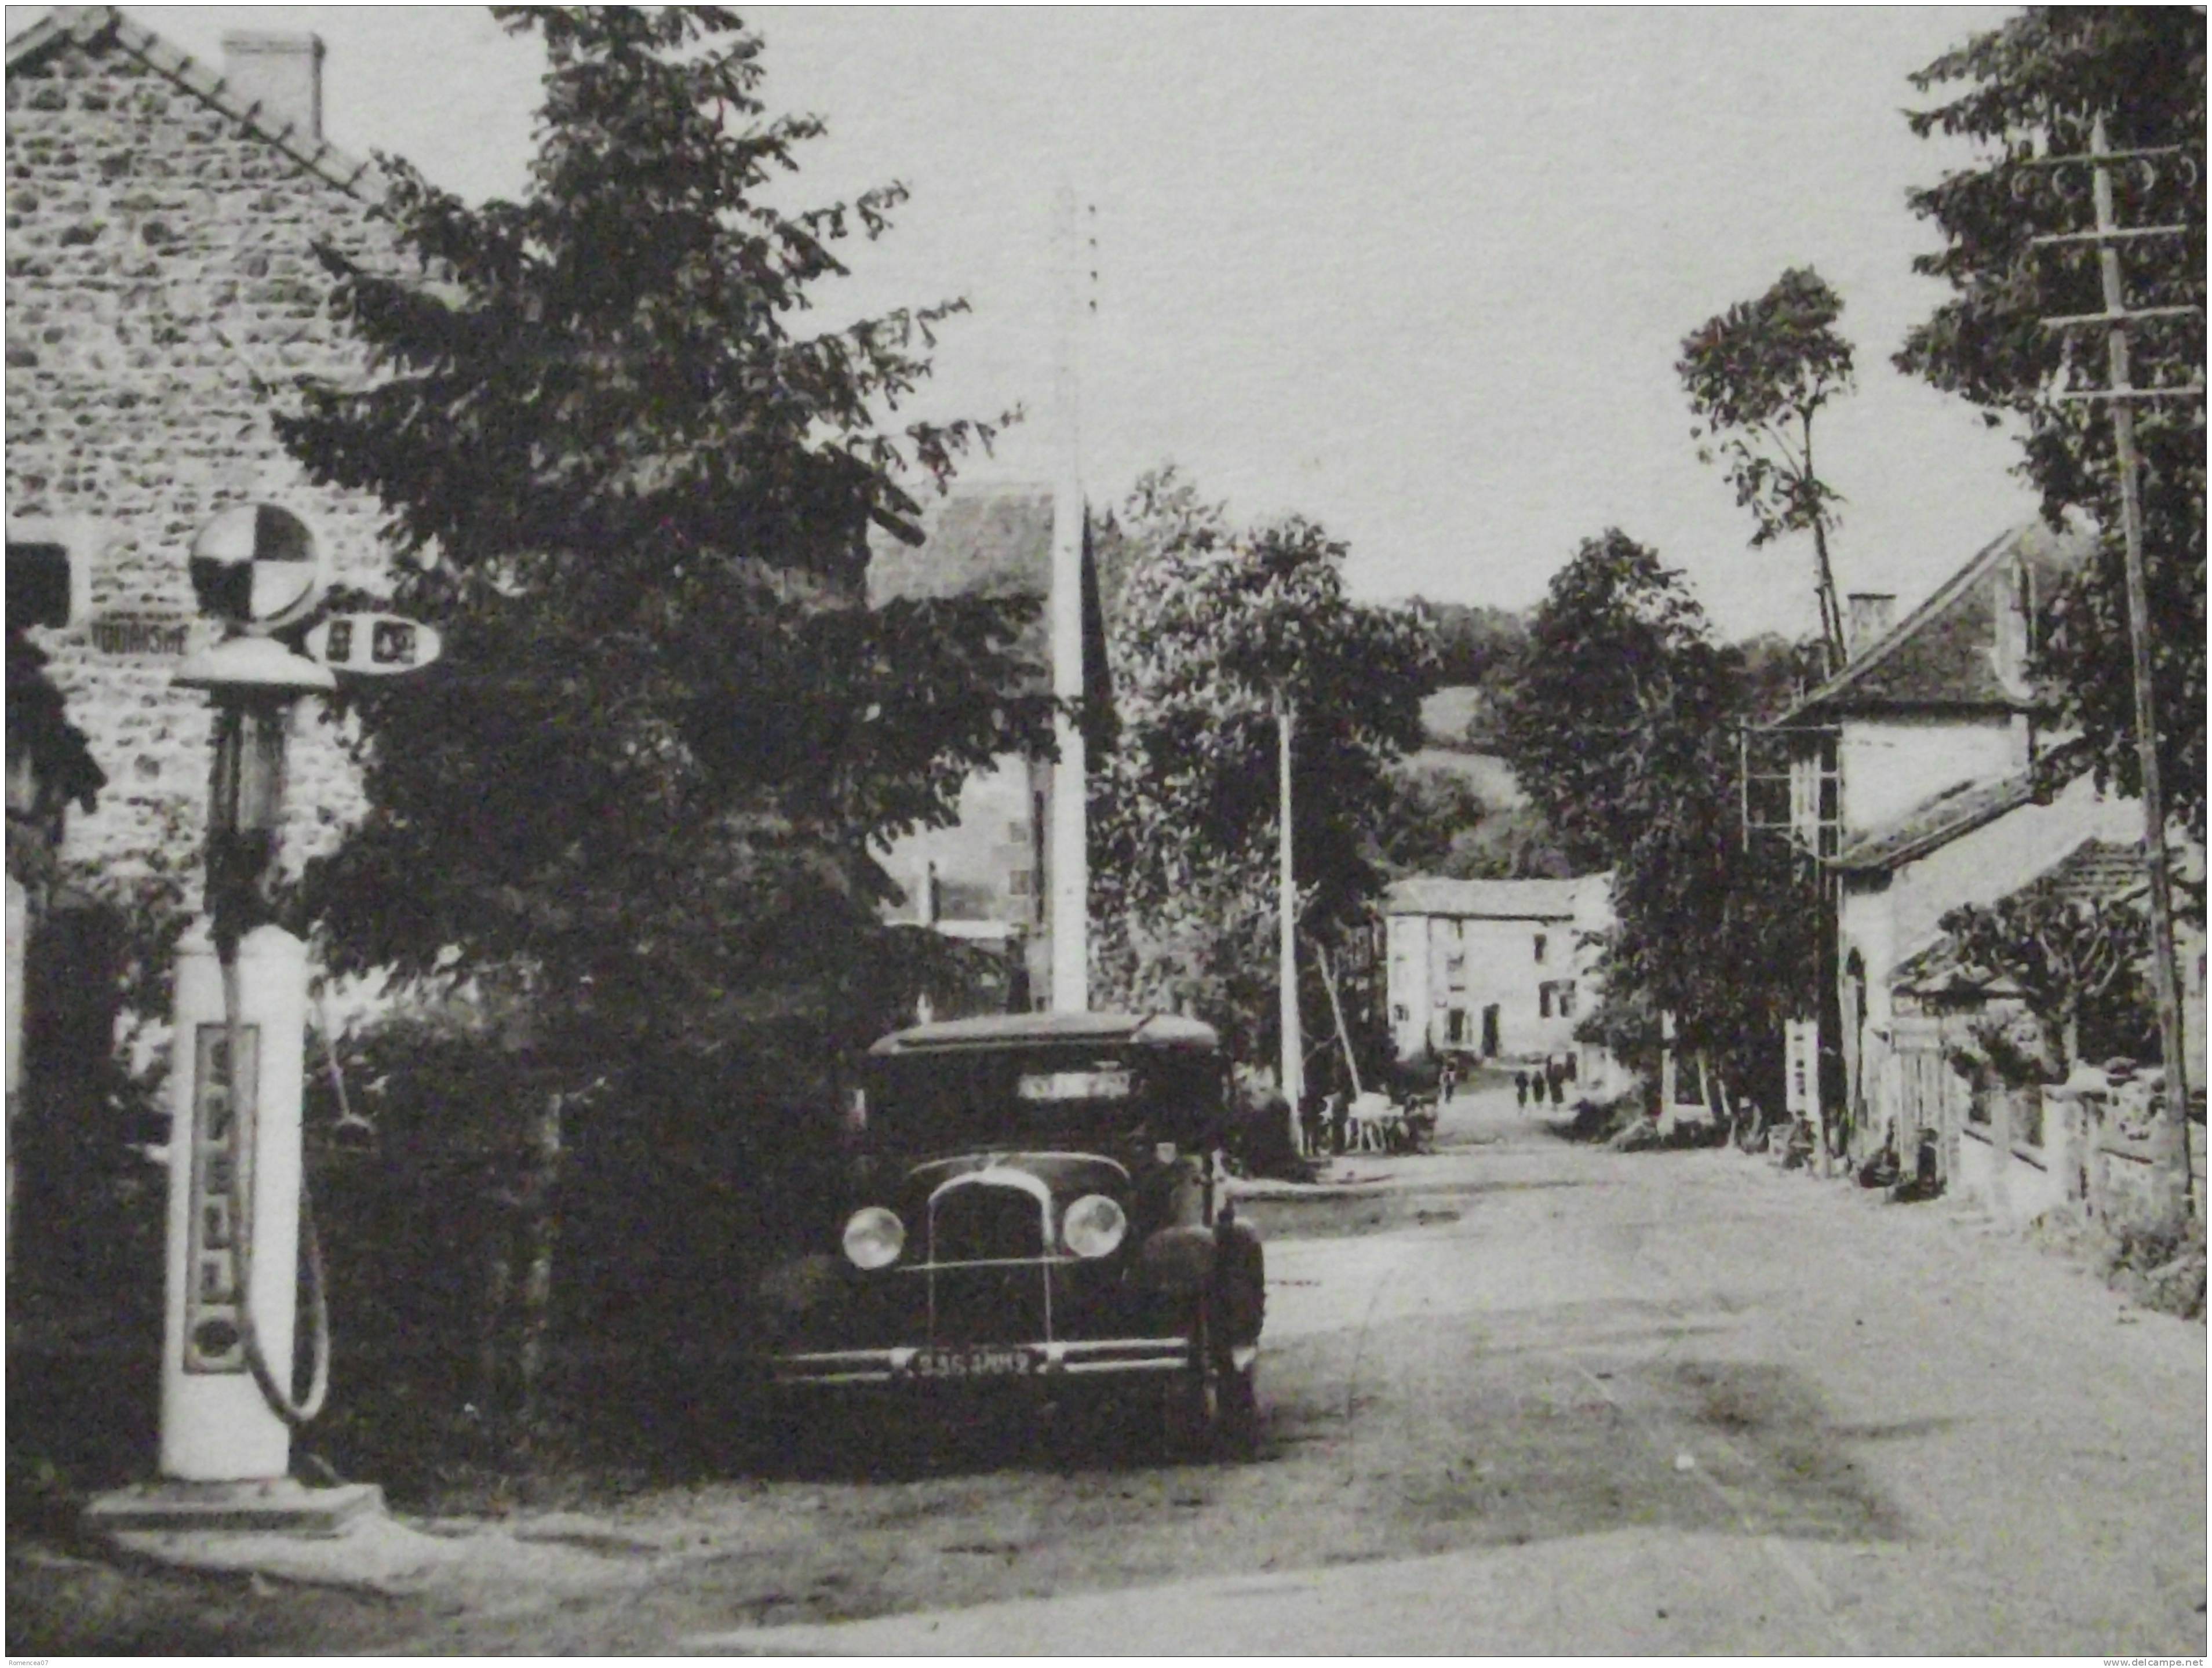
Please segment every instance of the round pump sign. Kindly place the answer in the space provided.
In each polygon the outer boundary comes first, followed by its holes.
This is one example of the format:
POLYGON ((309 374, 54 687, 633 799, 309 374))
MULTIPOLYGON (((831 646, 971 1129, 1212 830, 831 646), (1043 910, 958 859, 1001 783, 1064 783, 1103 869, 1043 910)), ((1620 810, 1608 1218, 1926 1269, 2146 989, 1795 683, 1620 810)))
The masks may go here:
POLYGON ((314 607, 324 588, 323 566, 317 542, 308 525, 294 513, 270 504, 247 504, 226 510, 203 527, 194 539, 190 552, 190 578, 201 610, 210 616, 250 632, 268 632, 299 620, 314 607))

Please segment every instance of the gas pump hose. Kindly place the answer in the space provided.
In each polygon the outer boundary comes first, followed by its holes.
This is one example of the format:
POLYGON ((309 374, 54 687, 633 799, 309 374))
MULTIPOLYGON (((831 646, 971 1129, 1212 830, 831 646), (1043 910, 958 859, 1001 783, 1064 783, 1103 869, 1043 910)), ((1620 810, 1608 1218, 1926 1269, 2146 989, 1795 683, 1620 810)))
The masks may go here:
MULTIPOLYGON (((259 1338, 252 1296, 252 1190, 258 1176, 247 1173, 236 1245, 235 1275, 243 1350, 249 1368, 269 1408, 293 1428, 302 1428, 319 1415, 326 1400, 330 1380, 331 1344, 325 1267, 311 1208, 311 1196, 303 1155, 300 1174, 299 1227, 305 1241, 311 1342, 311 1379, 306 1396, 295 1404, 289 1393, 290 1363, 282 1380, 269 1361, 259 1338)), ((234 1105, 232 1124, 234 1141, 243 1126, 234 1110, 242 1064, 240 1007, 236 936, 218 928, 215 935, 224 999, 227 1058, 234 1105)))

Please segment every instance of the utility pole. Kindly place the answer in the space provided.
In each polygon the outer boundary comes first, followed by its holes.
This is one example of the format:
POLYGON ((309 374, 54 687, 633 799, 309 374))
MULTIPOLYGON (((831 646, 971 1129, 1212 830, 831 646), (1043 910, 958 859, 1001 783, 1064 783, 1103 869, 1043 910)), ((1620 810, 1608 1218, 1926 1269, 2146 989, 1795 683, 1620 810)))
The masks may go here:
POLYGON ((1278 685, 1273 702, 1278 732, 1279 802, 1279 966, 1281 1090, 1290 1107, 1294 1139, 1299 1108, 1304 1097, 1303 1043, 1299 1015, 1295 949, 1297 904, 1293 856, 1291 771, 1292 754, 1293 705, 1285 691, 1278 685))
POLYGON ((1060 461, 1054 483, 1051 556, 1050 629, 1056 758, 1053 773, 1050 892, 1051 973, 1050 1007, 1056 1013, 1084 1012, 1088 1008, 1087 759, 1085 735, 1076 715, 1087 691, 1084 668, 1083 559, 1086 514, 1081 469, 1078 341, 1086 314, 1088 264, 1073 191, 1062 187, 1055 202, 1054 231, 1061 301, 1055 384, 1060 461))
POLYGON ((2181 225, 2121 228, 2115 215, 2111 168, 2113 162, 2156 163, 2156 159, 2182 155, 2178 146, 2110 150, 2103 117, 2093 118, 2089 155, 2039 159, 2045 167, 2090 167, 2094 230, 2036 237, 2038 247, 2094 244, 2098 253, 2103 312, 2043 320, 2054 331, 2103 326, 2107 338, 2107 380, 2105 389, 2061 392, 2057 399, 2109 404, 2121 501, 2136 736, 2151 917, 2153 978, 2165 1069, 2165 1121, 2179 1202, 2186 1208, 2191 1190, 2184 1027, 2176 967, 2166 812, 2159 756, 2153 661, 2153 629, 2147 584, 2134 405, 2141 400, 2203 397, 2204 385, 2137 389, 2132 382, 2129 324, 2138 319, 2192 315, 2202 310, 2195 306, 2127 307, 2118 245, 2137 240, 2189 236, 2190 228, 2181 225))

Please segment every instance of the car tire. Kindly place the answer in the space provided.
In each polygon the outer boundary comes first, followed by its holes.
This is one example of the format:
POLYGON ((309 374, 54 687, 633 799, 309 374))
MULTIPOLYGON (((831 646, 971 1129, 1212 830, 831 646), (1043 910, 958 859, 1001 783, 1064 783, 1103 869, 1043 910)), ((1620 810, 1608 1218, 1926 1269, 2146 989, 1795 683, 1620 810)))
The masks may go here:
POLYGON ((1165 1390, 1164 1431, 1170 1454, 1182 1458, 1215 1458, 1249 1452, 1257 1438, 1256 1362, 1240 1370, 1233 1364, 1225 1344, 1217 1343, 1210 1303, 1201 1300, 1190 1325, 1191 1354, 1188 1366, 1172 1379, 1165 1390))

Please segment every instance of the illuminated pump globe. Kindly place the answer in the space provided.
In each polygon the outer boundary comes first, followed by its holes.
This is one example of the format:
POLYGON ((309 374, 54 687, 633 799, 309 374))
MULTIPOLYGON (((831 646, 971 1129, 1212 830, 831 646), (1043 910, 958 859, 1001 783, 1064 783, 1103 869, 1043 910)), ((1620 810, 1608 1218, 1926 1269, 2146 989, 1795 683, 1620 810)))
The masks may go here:
POLYGON ((277 630, 306 616, 319 600, 325 583, 318 543, 307 522, 289 511, 270 504, 248 504, 224 511, 205 525, 192 541, 188 569, 201 612, 240 630, 258 633, 277 630))

